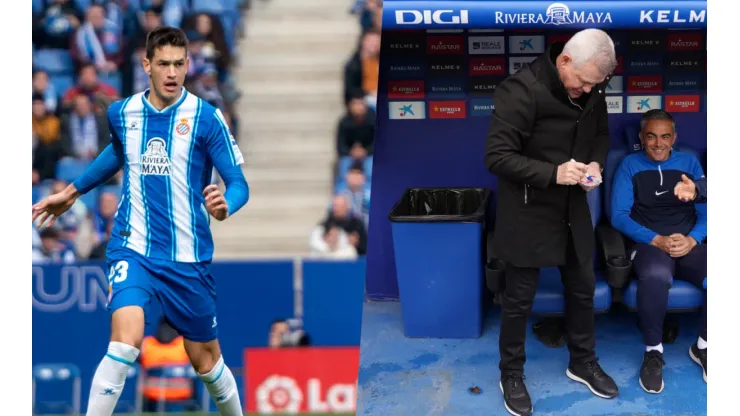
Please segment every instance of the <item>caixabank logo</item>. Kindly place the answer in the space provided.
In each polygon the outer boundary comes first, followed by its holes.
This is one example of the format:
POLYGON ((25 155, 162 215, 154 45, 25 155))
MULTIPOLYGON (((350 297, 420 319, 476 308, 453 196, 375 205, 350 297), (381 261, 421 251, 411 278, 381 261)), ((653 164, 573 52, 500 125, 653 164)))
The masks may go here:
POLYGON ((624 80, 623 76, 613 76, 610 80, 606 88, 606 94, 618 94, 623 93, 624 89, 624 85, 623 84, 624 80))
POLYGON ((657 109, 661 109, 662 97, 658 95, 652 95, 648 96, 627 96, 627 113, 644 113, 650 110, 657 109))
POLYGON ((417 120, 426 118, 425 103, 424 101, 394 101, 389 103, 389 119, 394 120, 417 120))
POLYGON ((541 35, 535 36, 509 36, 509 54, 540 54, 545 52, 545 37, 541 35))

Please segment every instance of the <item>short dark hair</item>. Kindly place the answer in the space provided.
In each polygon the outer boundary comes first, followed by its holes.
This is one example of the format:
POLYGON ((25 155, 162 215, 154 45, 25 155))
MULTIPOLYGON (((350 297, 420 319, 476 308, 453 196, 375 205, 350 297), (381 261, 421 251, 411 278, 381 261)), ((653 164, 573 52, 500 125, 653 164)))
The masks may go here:
POLYGON ((670 121, 675 129, 675 122, 673 116, 668 112, 661 109, 653 109, 644 113, 642 117, 640 122, 640 126, 641 130, 644 129, 645 125, 650 121, 657 120, 663 120, 670 121))
POLYGON ((188 48, 188 39, 184 32, 178 28, 166 26, 160 26, 149 32, 146 42, 146 58, 150 60, 153 58, 156 50, 165 46, 188 48))

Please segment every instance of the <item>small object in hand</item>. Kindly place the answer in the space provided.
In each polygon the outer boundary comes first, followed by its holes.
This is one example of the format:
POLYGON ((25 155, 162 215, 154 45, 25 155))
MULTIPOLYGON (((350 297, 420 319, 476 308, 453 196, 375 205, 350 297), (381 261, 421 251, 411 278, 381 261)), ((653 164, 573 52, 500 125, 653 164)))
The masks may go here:
POLYGON ((479 394, 482 392, 480 388, 478 386, 474 385, 473 386, 469 388, 469 392, 472 394, 478 395, 479 394))
POLYGON ((593 183, 597 184, 601 183, 601 180, 597 178, 595 178, 589 175, 586 175, 586 179, 590 182, 595 182, 593 183))

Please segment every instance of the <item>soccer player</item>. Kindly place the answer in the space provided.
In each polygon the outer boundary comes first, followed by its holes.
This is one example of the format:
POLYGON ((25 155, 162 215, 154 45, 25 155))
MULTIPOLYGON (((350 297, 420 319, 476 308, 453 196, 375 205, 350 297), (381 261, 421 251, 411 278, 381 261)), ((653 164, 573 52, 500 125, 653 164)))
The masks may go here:
POLYGON ((110 345, 93 378, 87 412, 87 416, 108 416, 112 414, 124 385, 128 368, 136 361, 143 336, 148 307, 153 296, 159 299, 165 319, 185 338, 185 349, 194 368, 204 382, 222 416, 243 415, 234 375, 224 363, 217 337, 214 279, 209 272, 214 247, 209 225, 211 216, 221 222, 240 209, 248 200, 249 190, 241 169, 243 157, 224 120, 220 111, 184 89, 183 84, 188 69, 187 38, 180 29, 161 26, 149 33, 142 65, 150 78, 150 87, 145 91, 113 104, 107 109, 112 142, 81 176, 61 192, 52 195, 33 206, 33 219, 41 226, 48 221, 50 225, 82 195, 105 182, 123 167, 124 173, 122 196, 107 250, 109 288, 108 309, 112 312, 110 345), (226 184, 226 192, 222 195, 216 185, 208 185, 214 164, 226 184))

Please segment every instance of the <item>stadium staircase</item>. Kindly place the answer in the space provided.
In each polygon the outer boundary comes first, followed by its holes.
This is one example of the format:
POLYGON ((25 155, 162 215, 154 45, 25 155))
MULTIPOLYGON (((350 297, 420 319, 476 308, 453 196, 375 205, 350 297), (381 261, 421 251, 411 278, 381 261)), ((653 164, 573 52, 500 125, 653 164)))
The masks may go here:
POLYGON ((246 37, 239 44, 240 66, 234 70, 236 81, 243 93, 237 109, 241 124, 238 140, 245 158, 245 174, 250 186, 250 200, 244 209, 225 222, 212 224, 216 247, 215 258, 222 259, 305 255, 308 251, 308 238, 312 229, 325 215, 331 193, 333 162, 335 158, 335 131, 337 122, 344 110, 342 102, 343 66, 357 44, 360 29, 357 17, 347 13, 351 4, 346 0, 251 0, 253 4, 246 17, 246 37))

